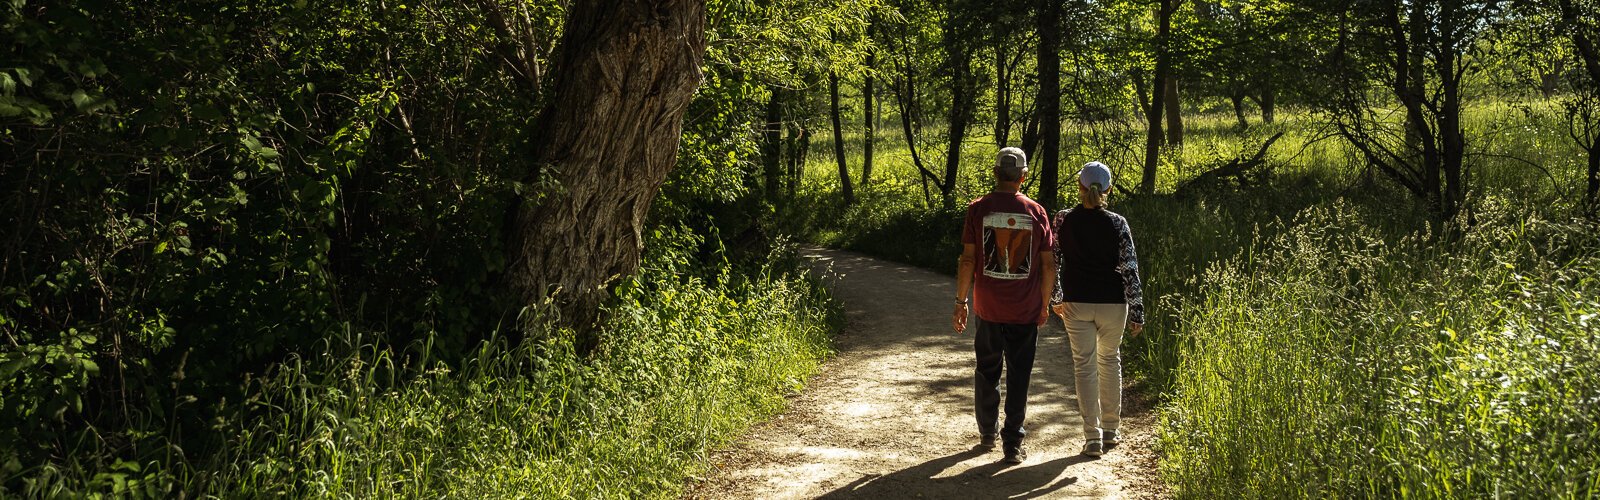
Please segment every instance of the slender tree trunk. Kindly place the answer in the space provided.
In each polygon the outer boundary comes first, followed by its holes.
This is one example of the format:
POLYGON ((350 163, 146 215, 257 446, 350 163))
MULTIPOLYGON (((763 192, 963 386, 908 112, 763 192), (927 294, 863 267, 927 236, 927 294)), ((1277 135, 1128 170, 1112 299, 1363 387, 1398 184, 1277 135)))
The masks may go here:
POLYGON ((803 178, 803 170, 807 160, 811 138, 811 133, 810 129, 797 122, 790 122, 789 127, 789 150, 787 192, 789 198, 794 198, 803 178))
MULTIPOLYGON (((636 272, 642 245, 642 227, 651 202, 675 162, 684 114, 702 77, 700 71, 705 44, 705 2, 697 0, 664 0, 648 2, 600 0, 572 4, 564 34, 551 65, 548 104, 539 112, 531 141, 535 170, 525 178, 536 182, 548 176, 564 188, 545 197, 518 200, 508 233, 509 283, 524 305, 534 306, 548 300, 559 314, 559 322, 577 328, 579 349, 585 352, 597 345, 600 308, 613 281, 636 272)), ((524 332, 532 332, 538 315, 527 315, 521 325, 524 332)))
POLYGON ((1147 129, 1145 161, 1139 188, 1142 193, 1154 193, 1163 137, 1161 125, 1166 93, 1162 90, 1170 74, 1171 56, 1168 49, 1171 29, 1171 18, 1175 8, 1175 0, 1161 0, 1157 13, 1158 21, 1158 30, 1156 40, 1156 64, 1152 82, 1151 102, 1147 114, 1147 129))
POLYGON ((913 119, 914 114, 913 107, 917 106, 914 82, 914 72, 909 65, 909 60, 906 65, 900 67, 901 77, 894 86, 894 94, 901 121, 903 134, 915 168, 917 169, 923 190, 925 204, 929 203, 930 196, 927 185, 930 180, 942 184, 941 180, 930 171, 926 167, 922 161, 916 139, 917 135, 913 119))
POLYGON ((1262 88, 1260 89, 1261 97, 1258 103, 1261 113, 1263 123, 1271 124, 1275 122, 1275 81, 1269 76, 1263 78, 1262 88))
POLYGON ((874 101, 875 95, 874 76, 871 72, 875 65, 875 54, 868 54, 866 61, 868 71, 864 78, 863 93, 864 130, 863 143, 863 168, 860 183, 863 187, 870 183, 873 168, 875 132, 874 101))
POLYGON ((898 86, 895 93, 897 105, 901 120, 903 135, 914 165, 920 173, 925 174, 929 172, 921 159, 917 142, 916 128, 913 118, 916 114, 913 108, 919 104, 915 99, 914 75, 908 67, 903 69, 903 85, 898 86))
MULTIPOLYGON (((1600 99, 1600 49, 1595 38, 1600 36, 1587 28, 1582 21, 1593 14, 1580 12, 1578 6, 1571 0, 1558 0, 1558 5, 1563 21, 1566 25, 1588 78, 1588 96, 1581 98, 1600 99)), ((1586 201, 1592 210, 1600 206, 1600 138, 1590 137, 1590 142, 1585 148, 1588 155, 1588 182, 1586 192, 1586 201)), ((1571 119, 1585 119, 1577 116, 1571 119)))
POLYGON ((1590 84, 1600 91, 1600 49, 1595 38, 1600 35, 1592 32, 1586 28, 1583 22, 1586 13, 1580 12, 1579 7, 1571 0, 1558 0, 1559 9, 1564 22, 1568 27, 1573 43, 1584 65, 1584 68, 1590 79, 1590 84))
POLYGON ((837 163, 841 185, 841 192, 843 196, 845 205, 853 204, 855 200, 853 188, 849 173, 843 140, 841 122, 839 109, 840 105, 838 78, 835 73, 830 72, 829 77, 830 103, 830 115, 833 127, 834 150, 837 163))
POLYGON ((1587 150, 1587 162, 1588 168, 1586 196, 1586 201, 1592 211, 1600 202, 1600 144, 1592 144, 1587 150))
POLYGON ((958 178, 961 155, 967 130, 973 120, 975 95, 977 86, 972 73, 972 63, 966 42, 956 35, 954 27, 947 25, 945 29, 946 41, 946 64, 950 71, 952 100, 948 122, 948 136, 946 162, 943 180, 939 186, 944 206, 954 206, 954 189, 958 178))
POLYGON ((1028 158, 1035 158, 1039 151, 1040 121, 1039 110, 1036 106, 1028 115, 1028 119, 1023 126, 1021 142, 1021 146, 1028 158))
POLYGON ((1181 101, 1179 91, 1179 82, 1177 76, 1169 76, 1166 81, 1165 90, 1166 119, 1167 127, 1167 143, 1174 147, 1182 147, 1184 131, 1181 109, 1181 101))
MULTIPOLYGON (((939 188, 947 206, 953 204, 953 192, 959 173, 962 147, 964 144, 966 131, 971 122, 973 98, 969 83, 960 83, 953 90, 953 100, 950 114, 946 162, 944 176, 939 188)), ((958 70, 957 79, 964 80, 968 78, 964 70, 958 70)))
POLYGON ((1237 126, 1240 130, 1244 130, 1248 128, 1248 122, 1244 110, 1244 104, 1245 96, 1244 89, 1240 87, 1235 87, 1231 92, 1229 98, 1236 117, 1237 126))
POLYGON ((1558 59, 1554 64, 1550 71, 1541 71, 1539 77, 1540 83, 1539 88, 1542 98, 1547 101, 1554 97, 1558 89, 1561 78, 1565 71, 1565 59, 1558 59))
POLYGON ((998 37, 995 47, 996 59, 996 117, 994 127, 994 134, 996 145, 1003 148, 1008 146, 1010 126, 1010 86, 1007 64, 1007 50, 1005 37, 998 37))
POLYGON ((1061 129, 1060 60, 1059 46, 1061 1, 1057 0, 1040 0, 1036 27, 1039 38, 1037 62, 1039 74, 1039 93, 1035 103, 1039 111, 1040 129, 1039 133, 1040 145, 1036 158, 1038 177, 1038 200, 1048 211, 1058 208, 1057 193, 1061 129))
MULTIPOLYGON (((1461 121, 1461 107, 1459 95, 1460 81, 1447 73, 1442 80, 1444 98, 1438 118, 1438 126, 1442 141, 1440 165, 1444 175, 1444 188, 1442 210, 1444 217, 1454 217, 1463 206, 1465 195, 1465 186, 1463 180, 1463 173, 1466 143, 1461 121)), ((1443 55, 1444 67, 1452 69, 1455 55, 1446 50, 1443 55)))
POLYGON ((803 129, 797 122, 786 123, 787 132, 786 145, 788 152, 785 164, 786 174, 787 196, 792 199, 795 195, 797 186, 801 178, 800 173, 804 163, 800 142, 803 129))
POLYGON ((779 197, 784 178, 784 173, 781 155, 782 147, 782 133, 784 118, 782 114, 782 90, 772 86, 765 112, 765 121, 763 142, 761 146, 762 155, 763 175, 767 200, 775 200, 779 197))
POLYGON ((1135 91, 1134 95, 1137 115, 1142 118, 1146 117, 1150 111, 1151 107, 1150 96, 1146 89, 1147 77, 1140 71, 1134 70, 1131 74, 1131 80, 1135 91))

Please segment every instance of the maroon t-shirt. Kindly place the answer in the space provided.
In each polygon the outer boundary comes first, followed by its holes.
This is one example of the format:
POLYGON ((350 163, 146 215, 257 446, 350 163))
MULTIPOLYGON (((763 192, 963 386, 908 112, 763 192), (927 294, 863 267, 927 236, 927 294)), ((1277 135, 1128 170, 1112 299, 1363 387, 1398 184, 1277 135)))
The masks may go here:
POLYGON ((1042 261, 1037 260, 1040 252, 1046 252, 1054 246, 1054 235, 1049 225, 1048 215, 1042 206, 1020 193, 994 192, 969 203, 962 236, 963 244, 977 244, 976 275, 973 298, 975 312, 980 319, 993 323, 1036 324, 1043 311, 1042 280, 1055 278, 1042 276, 1042 261))

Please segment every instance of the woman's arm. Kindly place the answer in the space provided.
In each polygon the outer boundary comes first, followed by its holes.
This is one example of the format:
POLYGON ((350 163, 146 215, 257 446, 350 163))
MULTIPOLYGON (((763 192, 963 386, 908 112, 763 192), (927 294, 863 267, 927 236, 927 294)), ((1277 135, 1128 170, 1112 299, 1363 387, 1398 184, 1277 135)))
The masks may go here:
POLYGON ((1125 218, 1118 215, 1114 219, 1119 237, 1119 261, 1117 269, 1123 278, 1125 300, 1129 308, 1129 323, 1140 324, 1145 323, 1144 306, 1142 299, 1142 285, 1139 274, 1135 246, 1131 234, 1131 230, 1125 218))
POLYGON ((1053 290, 1049 304, 1058 304, 1064 301, 1064 293, 1060 277, 1061 270, 1063 266, 1063 255, 1061 247, 1063 225, 1068 210, 1061 210, 1053 217, 1051 223, 1051 230, 1055 236, 1052 248, 1053 258, 1055 263, 1053 276, 1048 277, 1054 281, 1053 290))

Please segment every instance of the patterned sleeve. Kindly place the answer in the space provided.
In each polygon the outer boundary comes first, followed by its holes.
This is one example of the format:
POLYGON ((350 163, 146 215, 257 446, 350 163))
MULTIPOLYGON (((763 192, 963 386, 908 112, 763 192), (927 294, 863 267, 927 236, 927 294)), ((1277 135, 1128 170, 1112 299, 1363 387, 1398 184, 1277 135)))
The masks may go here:
POLYGON ((1063 269, 1063 255, 1061 249, 1061 239, 1062 228, 1069 210, 1061 210, 1054 216, 1051 222, 1051 229, 1054 234, 1052 247, 1056 266, 1056 272, 1054 278, 1054 289, 1051 300, 1051 304, 1057 304, 1064 301, 1064 292, 1062 286, 1060 277, 1063 269))
POLYGON ((1142 284, 1139 276, 1137 259, 1131 230, 1125 218, 1118 216, 1113 217, 1120 241, 1118 272, 1123 276, 1124 286, 1124 296, 1129 308, 1129 321, 1135 323, 1145 323, 1144 307, 1142 296, 1142 284))

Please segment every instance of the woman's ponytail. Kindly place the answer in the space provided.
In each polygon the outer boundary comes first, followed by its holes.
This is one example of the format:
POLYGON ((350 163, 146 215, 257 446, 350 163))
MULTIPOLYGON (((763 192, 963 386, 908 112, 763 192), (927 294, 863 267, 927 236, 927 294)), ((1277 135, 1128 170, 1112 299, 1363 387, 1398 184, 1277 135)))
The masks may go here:
POLYGON ((1106 190, 1098 183, 1093 183, 1081 191, 1083 200, 1081 200, 1085 206, 1100 208, 1106 206, 1107 197, 1106 196, 1106 190))

